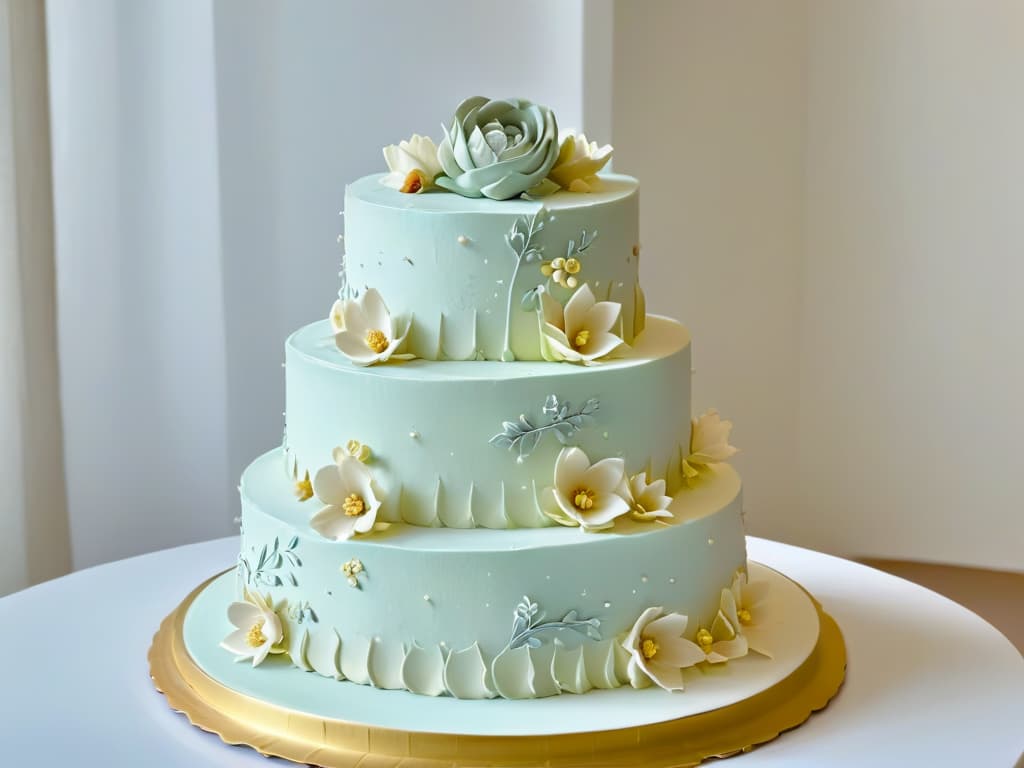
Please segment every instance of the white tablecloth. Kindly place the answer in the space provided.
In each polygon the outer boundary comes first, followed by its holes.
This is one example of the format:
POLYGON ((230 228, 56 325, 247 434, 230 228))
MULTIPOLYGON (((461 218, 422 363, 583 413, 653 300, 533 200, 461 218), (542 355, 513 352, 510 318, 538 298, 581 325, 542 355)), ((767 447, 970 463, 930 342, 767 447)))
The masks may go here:
MULTIPOLYGON (((766 540, 750 538, 749 556, 789 575, 810 590, 842 627, 849 655, 848 679, 837 698, 805 725, 735 760, 739 768, 822 766, 1014 766, 1024 750, 1024 659, 998 631, 968 610, 922 587, 852 562, 766 540)), ((268 761, 249 749, 229 747, 170 711, 149 680, 145 653, 160 622, 196 584, 233 564, 239 547, 235 537, 160 552, 86 570, 0 599, 0 766, 29 766, 182 768, 289 765, 283 761, 268 761)))

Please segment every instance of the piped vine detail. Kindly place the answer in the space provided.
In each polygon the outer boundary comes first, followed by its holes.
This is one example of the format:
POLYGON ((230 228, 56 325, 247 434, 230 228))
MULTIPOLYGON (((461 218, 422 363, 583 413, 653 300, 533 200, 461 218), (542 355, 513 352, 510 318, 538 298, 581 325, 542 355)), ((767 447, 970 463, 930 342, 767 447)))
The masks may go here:
POLYGON ((542 261, 544 246, 536 243, 536 237, 543 229, 549 218, 549 211, 542 206, 531 216, 524 215, 517 217, 506 237, 506 242, 515 256, 515 265, 509 285, 504 344, 501 360, 509 362, 516 358, 511 348, 512 299, 519 270, 523 263, 534 263, 542 261))
POLYGON ((574 631, 592 640, 599 641, 603 638, 599 630, 600 620, 596 618, 580 618, 575 609, 569 611, 558 621, 544 621, 544 613, 540 611, 537 603, 525 595, 515 609, 512 633, 508 648, 512 650, 524 646, 534 649, 539 648, 544 641, 539 637, 540 633, 569 630, 574 631))
POLYGON ((292 605, 289 611, 289 618, 296 623, 301 625, 308 621, 317 624, 319 620, 317 614, 311 606, 308 601, 292 605))
POLYGON ((565 256, 541 263, 541 271, 547 278, 546 282, 526 291, 521 298, 521 306, 524 311, 530 312, 539 310, 541 306, 541 294, 550 291, 552 282, 565 288, 574 289, 578 286, 579 274, 583 267, 582 258, 598 236, 597 229, 588 232, 582 229, 579 240, 569 239, 565 256))
MULTIPOLYGON (((238 566, 247 585, 258 587, 262 586, 271 587, 284 585, 285 581, 277 571, 281 571, 287 565, 294 569, 301 567, 302 563, 296 552, 300 539, 296 536, 289 541, 287 546, 282 549, 279 538, 275 537, 272 545, 264 544, 258 553, 255 544, 251 549, 250 557, 240 554, 238 566)), ((284 578, 293 586, 298 586, 297 578, 289 569, 284 578)))
POLYGON ((502 431, 492 437, 488 443, 517 452, 517 461, 521 462, 533 452, 545 434, 552 432, 563 445, 568 445, 579 430, 593 423, 600 404, 598 400, 593 398, 589 399, 578 409, 574 411, 569 401, 560 401, 556 395, 548 395, 541 412, 549 419, 546 424, 534 425, 524 414, 520 415, 517 421, 505 421, 502 425, 502 431))

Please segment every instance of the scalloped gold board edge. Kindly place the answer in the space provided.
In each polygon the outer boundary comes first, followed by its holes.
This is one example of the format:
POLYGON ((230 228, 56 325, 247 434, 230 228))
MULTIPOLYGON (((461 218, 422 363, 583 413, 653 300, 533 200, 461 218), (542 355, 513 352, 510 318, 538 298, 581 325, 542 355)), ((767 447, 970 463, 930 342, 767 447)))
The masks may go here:
POLYGON ((801 724, 831 701, 845 679, 846 649, 838 625, 805 589, 819 616, 818 642, 810 655, 793 673, 772 687, 729 706, 683 718, 622 729, 544 736, 492 736, 437 734, 383 728, 320 718, 274 706, 225 687, 198 668, 185 649, 182 631, 187 609, 216 575, 198 586, 161 624, 149 652, 150 674, 158 691, 164 694, 170 707, 186 716, 193 725, 217 735, 228 744, 249 746, 262 754, 326 768, 450 768, 490 766, 544 766, 548 768, 574 768, 585 766, 644 768, 681 768, 714 757, 722 757, 748 751, 801 724))

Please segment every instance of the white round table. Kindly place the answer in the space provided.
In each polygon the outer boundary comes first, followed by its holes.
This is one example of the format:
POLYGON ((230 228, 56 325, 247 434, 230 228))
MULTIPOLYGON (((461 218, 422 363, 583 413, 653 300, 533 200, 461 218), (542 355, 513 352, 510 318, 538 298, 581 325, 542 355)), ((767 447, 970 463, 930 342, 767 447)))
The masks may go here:
MULTIPOLYGON (((1015 766, 1024 751, 1024 660, 1006 638, 976 615, 936 593, 857 563, 766 540, 749 538, 749 557, 783 572, 809 589, 841 626, 847 645, 849 665, 845 685, 830 705, 799 728, 735 760, 740 768, 823 766, 1015 766)), ((0 599, 0 750, 2 766, 135 766, 177 768, 292 765, 275 759, 272 763, 248 748, 225 746, 218 738, 190 726, 183 716, 172 712, 149 681, 146 653, 158 624, 199 582, 235 563, 239 541, 233 537, 168 550, 85 570, 0 599)))

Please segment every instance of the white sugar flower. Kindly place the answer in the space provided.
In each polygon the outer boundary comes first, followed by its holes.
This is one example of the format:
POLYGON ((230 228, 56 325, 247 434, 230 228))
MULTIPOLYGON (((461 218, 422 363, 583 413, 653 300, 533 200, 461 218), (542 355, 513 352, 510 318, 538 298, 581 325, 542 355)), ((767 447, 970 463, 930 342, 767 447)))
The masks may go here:
POLYGON ((659 518, 674 517, 667 508, 673 499, 665 494, 666 483, 664 479, 658 479, 648 485, 645 473, 638 473, 630 478, 628 485, 630 496, 630 515, 632 519, 643 522, 652 521, 659 518))
POLYGON ((344 313, 344 302, 339 299, 334 302, 330 313, 329 318, 331 324, 332 332, 336 335, 345 330, 344 313))
POLYGON ((403 329, 399 330, 398 322, 392 318, 386 305, 376 289, 370 288, 357 299, 343 301, 341 309, 342 330, 335 332, 335 342, 338 349, 356 365, 367 366, 386 361, 392 358, 402 360, 412 359, 415 355, 395 353, 404 341, 412 321, 404 323, 403 329))
POLYGON ((607 301, 597 302, 588 284, 584 284, 570 297, 564 308, 547 291, 541 294, 543 318, 541 341, 542 356, 549 361, 581 362, 588 365, 612 352, 625 342, 611 330, 619 318, 621 307, 619 303, 607 301))
POLYGON ((692 420, 689 454, 682 460, 682 470, 687 481, 695 477, 703 466, 725 462, 737 452, 736 448, 729 444, 729 435, 733 425, 731 421, 720 419, 717 410, 711 409, 697 419, 692 420))
POLYGON ((336 540, 351 539, 354 535, 368 533, 381 525, 376 520, 381 503, 375 490, 372 476, 368 468, 354 456, 342 455, 337 463, 321 468, 313 478, 313 490, 317 497, 326 505, 310 519, 310 526, 325 538, 336 540))
POLYGON ((390 173, 381 179, 382 184, 404 193, 416 193, 433 187, 435 178, 443 171, 437 156, 437 147, 430 138, 414 134, 409 140, 384 147, 383 152, 390 173))
POLYGON ((664 614, 663 607, 652 607, 645 610, 637 620, 622 644, 630 656, 627 666, 627 675, 633 688, 645 687, 650 680, 665 690, 680 691, 684 689, 682 670, 705 660, 705 653, 698 645, 683 637, 689 620, 685 615, 674 613, 664 614))
POLYGON ((611 158, 614 149, 609 145, 598 147, 597 142, 589 142, 584 134, 575 134, 569 133, 562 136, 559 155, 554 166, 548 175, 548 179, 571 192, 585 193, 593 191, 600 183, 596 175, 611 158))
POLYGON ((729 590, 723 590, 721 610, 736 629, 745 639, 750 650, 772 659, 772 654, 765 644, 767 629, 764 619, 764 602, 768 588, 768 583, 764 581, 749 582, 747 573, 738 571, 729 590))
POLYGON ((566 447, 561 450, 555 462, 554 477, 554 486, 545 488, 541 495, 541 507, 544 513, 560 524, 568 526, 580 526, 586 531, 595 531, 613 527, 615 519, 630 511, 629 504, 622 494, 625 487, 625 474, 624 461, 620 458, 607 458, 591 464, 586 454, 579 447, 566 447))
POLYGON ((696 643, 705 654, 706 661, 713 664, 721 663, 744 656, 749 652, 746 638, 738 632, 739 623, 736 615, 732 592, 728 589, 722 589, 719 610, 710 628, 699 628, 696 637, 696 643))
POLYGON ((273 607, 269 597, 265 598, 259 594, 246 591, 243 602, 234 602, 229 605, 227 613, 229 620, 236 629, 221 642, 221 647, 236 655, 235 662, 251 659, 254 667, 263 662, 269 653, 284 653, 283 643, 284 635, 281 621, 273 607))

